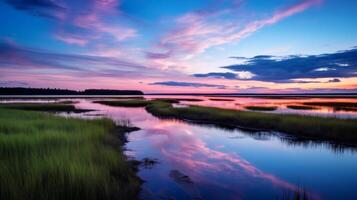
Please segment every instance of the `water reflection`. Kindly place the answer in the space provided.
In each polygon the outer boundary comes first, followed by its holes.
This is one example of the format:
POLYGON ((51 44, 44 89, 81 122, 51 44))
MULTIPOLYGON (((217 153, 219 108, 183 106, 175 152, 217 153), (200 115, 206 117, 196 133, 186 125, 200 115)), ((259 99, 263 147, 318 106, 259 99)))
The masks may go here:
MULTIPOLYGON (((247 198, 247 195, 256 198, 269 198, 284 190, 288 190, 295 191, 300 190, 298 186, 269 173, 263 171, 259 169, 235 152, 224 152, 224 144, 215 144, 212 146, 204 141, 203 139, 211 136, 205 133, 199 132, 188 125, 183 124, 176 121, 163 121, 156 124, 151 128, 140 131, 129 138, 133 141, 128 146, 134 150, 141 147, 132 145, 137 142, 142 145, 142 142, 149 143, 150 147, 146 145, 136 152, 144 151, 148 148, 155 149, 154 154, 158 157, 163 160, 166 165, 175 169, 179 169, 180 173, 185 173, 195 185, 196 188, 200 190, 210 189, 216 191, 216 193, 205 193, 200 196, 204 199, 215 199, 219 198, 226 199, 234 199, 247 198), (253 194, 250 190, 253 189, 267 191, 266 193, 253 194)), ((172 173, 161 169, 159 170, 152 170, 146 173, 157 173, 158 178, 172 173)), ((173 185, 172 188, 168 188, 166 192, 166 196, 176 196, 170 191, 175 190, 173 185)), ((149 183, 146 189, 150 189, 151 193, 159 192, 156 187, 151 188, 149 183)), ((313 199, 318 199, 317 194, 309 193, 309 196, 313 199)), ((190 191, 183 190, 190 198, 194 198, 190 191)), ((184 185, 181 182, 180 186, 184 185)))

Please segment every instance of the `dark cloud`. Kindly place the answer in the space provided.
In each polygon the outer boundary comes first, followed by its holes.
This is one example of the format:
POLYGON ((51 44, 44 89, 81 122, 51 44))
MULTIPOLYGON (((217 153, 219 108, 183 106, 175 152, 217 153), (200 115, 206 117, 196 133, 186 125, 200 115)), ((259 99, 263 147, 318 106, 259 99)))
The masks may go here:
POLYGON ((151 85, 157 85, 172 86, 189 87, 209 87, 218 88, 222 89, 226 87, 224 85, 208 84, 202 83, 186 82, 167 81, 163 81, 165 82, 157 82, 149 84, 151 85))
MULTIPOLYGON (((336 78, 329 82, 339 82, 338 78, 351 77, 357 77, 357 48, 353 49, 329 54, 314 55, 306 56, 294 55, 282 58, 277 58, 273 56, 265 55, 257 56, 247 59, 245 63, 221 67, 223 68, 238 72, 250 72, 255 75, 249 79, 254 80, 282 83, 300 82, 292 79, 315 78, 336 78)), ((205 74, 194 74, 195 77, 220 77, 228 79, 242 79, 241 77, 237 76, 233 73, 222 73, 213 72, 205 74)), ((308 83, 308 81, 299 81, 302 83, 308 83)))
POLYGON ((62 8, 53 2, 54 1, 48 0, 6 0, 4 1, 14 6, 15 8, 20 9, 27 9, 33 7, 39 7, 53 9, 55 9, 62 8))
POLYGON ((257 59, 255 60, 264 59, 270 59, 274 57, 270 55, 258 55, 252 58, 253 59, 257 59))
POLYGON ((333 83, 331 82, 341 82, 341 80, 336 78, 334 79, 332 79, 327 82, 333 83))
POLYGON ((327 81, 322 81, 306 80, 284 80, 278 81, 276 82, 283 83, 332 83, 341 82, 341 80, 337 78, 333 78, 335 79, 331 79, 327 81))
POLYGON ((321 88, 307 89, 303 89, 298 87, 294 87, 282 89, 274 89, 266 87, 262 87, 250 86, 249 87, 240 89, 238 92, 239 93, 287 93, 306 94, 319 94, 317 93, 324 94, 332 93, 347 94, 356 93, 357 95, 357 88, 346 89, 336 88, 321 88))
POLYGON ((6 69, 17 70, 21 72, 28 70, 40 70, 44 73, 47 72, 60 70, 65 73, 76 74, 83 76, 121 77, 137 77, 141 75, 148 77, 158 77, 163 76, 167 77, 169 73, 165 73, 159 70, 152 69, 134 62, 128 61, 113 57, 109 57, 77 54, 66 54, 46 52, 36 49, 26 48, 18 46, 12 43, 6 42, 0 40, 0 68, 6 69))
POLYGON ((0 87, 20 87, 29 86, 29 84, 25 82, 17 81, 0 81, 0 87))
POLYGON ((223 73, 219 72, 210 72, 212 73, 202 74, 194 74, 193 76, 201 78, 205 77, 214 78, 221 78, 235 80, 233 79, 238 79, 237 75, 235 73, 227 72, 223 73))
POLYGON ((2 0, 12 6, 16 9, 25 11, 33 15, 48 17, 53 18, 57 18, 61 17, 59 15, 66 10, 65 8, 51 0, 2 0))
POLYGON ((231 56, 227 58, 242 60, 248 59, 250 58, 239 56, 231 56))

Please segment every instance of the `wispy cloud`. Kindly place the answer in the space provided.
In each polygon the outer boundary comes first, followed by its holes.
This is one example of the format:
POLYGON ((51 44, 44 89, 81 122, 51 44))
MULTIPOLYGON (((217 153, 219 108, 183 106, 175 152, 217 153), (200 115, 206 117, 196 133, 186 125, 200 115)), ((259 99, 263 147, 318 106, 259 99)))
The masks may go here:
POLYGON ((5 2, 17 9, 37 16, 51 18, 56 25, 56 28, 53 37, 58 40, 71 45, 87 46, 91 44, 90 48, 95 48, 99 43, 103 49, 103 45, 115 45, 119 46, 120 42, 136 37, 137 33, 136 29, 130 27, 125 23, 125 19, 120 10, 120 0, 96 0, 80 1, 76 2, 69 0, 54 1, 50 0, 5 0, 5 2))
POLYGON ((29 86, 29 84, 25 82, 17 81, 0 81, 0 87, 20 87, 29 86))
POLYGON ((108 0, 104 1, 100 0, 96 0, 92 2, 90 9, 89 7, 89 12, 83 14, 79 14, 75 16, 67 19, 74 25, 78 27, 96 32, 98 34, 106 34, 110 36, 119 41, 125 40, 136 36, 136 29, 126 27, 117 23, 111 23, 105 22, 105 19, 110 16, 112 17, 116 17, 119 22, 121 17, 119 10, 119 0, 108 0))
POLYGON ((59 34, 61 33, 56 33, 55 36, 56 39, 64 42, 68 44, 75 45, 83 46, 89 43, 90 42, 89 40, 84 38, 77 35, 67 34, 69 33, 65 33, 59 34))
POLYGON ((215 88, 224 89, 225 87, 224 85, 212 84, 201 83, 193 82, 186 82, 168 81, 165 81, 161 82, 155 82, 150 84, 152 85, 156 85, 171 86, 188 87, 196 87, 194 88, 203 87, 211 87, 215 88))
POLYGON ((200 53, 211 47, 228 43, 239 41, 266 26, 274 24, 288 17, 303 11, 321 2, 321 0, 303 0, 296 4, 276 12, 269 17, 262 19, 253 21, 248 23, 242 27, 242 24, 234 21, 237 17, 233 14, 239 9, 239 4, 231 7, 212 10, 202 10, 195 12, 191 12, 176 19, 176 27, 171 31, 162 37, 155 48, 160 50, 164 56, 152 56, 153 53, 146 54, 149 59, 178 59, 187 59, 200 53), (226 15, 229 15, 232 20, 222 21, 221 18, 226 15))
POLYGON ((138 77, 142 76, 149 77, 158 77, 162 76, 165 77, 170 72, 165 72, 149 68, 144 65, 130 61, 113 57, 99 56, 76 54, 68 54, 45 52, 37 49, 25 48, 9 42, 0 42, 0 70, 3 69, 18 70, 22 72, 28 70, 32 71, 41 69, 41 73, 53 73, 60 69, 62 74, 70 74, 74 76, 86 76, 109 77, 138 77))

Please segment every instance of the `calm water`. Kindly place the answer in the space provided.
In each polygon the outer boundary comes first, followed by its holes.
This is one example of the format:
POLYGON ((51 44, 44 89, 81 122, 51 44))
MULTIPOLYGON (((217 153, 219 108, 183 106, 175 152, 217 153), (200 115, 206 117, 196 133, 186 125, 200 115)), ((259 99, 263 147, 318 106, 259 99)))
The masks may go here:
MULTIPOLYGON (((143 189, 140 195, 141 199, 281 199, 288 194, 292 195, 294 191, 303 190, 308 193, 309 199, 357 199, 357 152, 354 148, 338 147, 329 144, 307 143, 297 143, 281 134, 275 133, 267 133, 253 134, 239 130, 226 130, 210 126, 195 125, 173 120, 161 120, 147 113, 144 108, 125 108, 105 106, 93 103, 88 99, 79 99, 75 107, 98 110, 92 112, 70 115, 91 118, 105 116, 117 121, 128 119, 141 130, 129 134, 126 153, 134 159, 141 160, 148 158, 158 160, 157 164, 146 166, 141 166, 138 175, 144 180, 143 189)), ((229 107, 228 102, 206 100, 204 101, 220 104, 224 107, 229 107)), ((274 104, 277 100, 255 99, 261 103, 274 104)), ((252 100, 239 101, 239 99, 235 99, 233 104, 239 103, 252 103, 252 100)), ((183 104, 200 103, 204 102, 183 102, 183 104)), ((355 113, 348 113, 347 116, 353 117, 355 113)), ((325 114, 330 112, 324 110, 325 114)))

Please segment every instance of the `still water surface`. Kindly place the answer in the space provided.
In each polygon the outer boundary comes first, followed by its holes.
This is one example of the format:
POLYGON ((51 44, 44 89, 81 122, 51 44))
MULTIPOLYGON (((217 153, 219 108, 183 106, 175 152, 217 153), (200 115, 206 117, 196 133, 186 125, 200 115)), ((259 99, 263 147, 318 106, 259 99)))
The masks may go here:
POLYGON ((227 130, 211 126, 196 125, 174 120, 165 120, 159 119, 146 112, 144 108, 132 108, 112 107, 94 103, 89 99, 78 99, 75 107, 96 110, 91 112, 69 115, 88 118, 107 117, 119 122, 123 119, 129 119, 133 125, 142 129, 127 135, 129 141, 126 145, 126 154, 137 160, 149 159, 156 160, 157 164, 141 166, 138 175, 144 180, 143 189, 140 195, 140 199, 279 199, 284 199, 287 195, 293 196, 295 191, 305 191, 310 199, 357 199, 357 152, 354 148, 338 147, 328 144, 309 142, 297 142, 284 136, 284 134, 263 132, 259 134, 254 134, 240 130, 227 130))
POLYGON ((100 113, 115 120, 128 119, 141 130, 129 134, 129 142, 126 146, 127 154, 138 160, 147 158, 157 159, 158 163, 152 166, 140 167, 139 175, 144 181, 141 199, 167 199, 171 197, 175 199, 281 199, 290 191, 305 190, 311 199, 357 199, 357 152, 350 148, 335 148, 331 145, 312 143, 298 143, 278 135, 265 133, 259 134, 252 134, 239 130, 226 130, 210 126, 195 125, 173 120, 161 120, 147 113, 144 108, 125 108, 105 106, 81 100, 77 107, 100 110, 93 113, 100 113))

